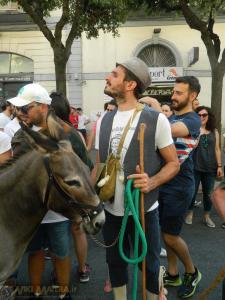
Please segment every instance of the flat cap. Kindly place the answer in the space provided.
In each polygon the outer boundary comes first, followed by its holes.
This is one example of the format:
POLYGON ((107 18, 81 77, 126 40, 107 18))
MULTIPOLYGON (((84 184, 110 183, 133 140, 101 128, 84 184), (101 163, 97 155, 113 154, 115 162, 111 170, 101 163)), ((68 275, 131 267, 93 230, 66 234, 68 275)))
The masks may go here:
POLYGON ((148 67, 145 63, 145 62, 140 59, 136 57, 133 57, 128 60, 124 62, 120 63, 116 63, 116 66, 122 66, 131 72, 139 81, 141 85, 140 87, 141 91, 142 92, 143 92, 147 89, 146 88, 150 86, 151 82, 151 78, 150 73, 148 67))

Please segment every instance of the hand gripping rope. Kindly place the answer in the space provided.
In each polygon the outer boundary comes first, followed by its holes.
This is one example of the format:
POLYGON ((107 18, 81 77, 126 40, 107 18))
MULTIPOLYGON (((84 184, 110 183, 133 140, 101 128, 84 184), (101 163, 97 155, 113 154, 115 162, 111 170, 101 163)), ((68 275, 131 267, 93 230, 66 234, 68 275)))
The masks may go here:
POLYGON ((134 264, 133 288, 132 291, 132 300, 136 300, 137 292, 138 267, 138 263, 142 262, 146 256, 147 250, 147 244, 144 231, 143 230, 139 220, 139 197, 140 193, 139 189, 132 189, 133 180, 129 179, 126 185, 125 192, 125 213, 122 221, 122 225, 119 237, 119 252, 121 256, 126 262, 130 264, 134 264), (124 236, 129 215, 130 211, 134 220, 135 225, 135 229, 134 252, 134 258, 128 258, 124 253, 123 248, 123 244, 124 236), (141 252, 139 256, 138 255, 139 243, 141 240, 141 252))

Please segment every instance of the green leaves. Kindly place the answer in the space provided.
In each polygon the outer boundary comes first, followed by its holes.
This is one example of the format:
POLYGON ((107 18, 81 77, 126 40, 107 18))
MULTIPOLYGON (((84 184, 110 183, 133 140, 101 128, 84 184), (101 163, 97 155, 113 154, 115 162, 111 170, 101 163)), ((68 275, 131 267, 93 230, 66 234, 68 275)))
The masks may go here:
POLYGON ((113 34, 117 34, 117 29, 120 24, 126 20, 127 11, 128 11, 125 1, 119 0, 110 1, 108 0, 87 0, 85 1, 70 1, 70 22, 72 25, 75 21, 77 24, 77 37, 80 36, 83 31, 86 32, 87 38, 97 37, 100 29, 101 29, 105 32, 112 32, 113 34))

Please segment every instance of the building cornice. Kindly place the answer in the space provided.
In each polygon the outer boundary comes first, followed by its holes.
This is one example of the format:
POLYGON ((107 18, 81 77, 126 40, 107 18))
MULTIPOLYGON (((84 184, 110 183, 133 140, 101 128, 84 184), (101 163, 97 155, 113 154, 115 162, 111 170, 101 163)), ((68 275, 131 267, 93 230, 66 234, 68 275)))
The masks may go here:
MULTIPOLYGON (((128 20, 123 24, 121 24, 121 27, 136 27, 155 26, 161 26, 166 25, 164 26, 183 25, 188 25, 183 17, 175 17, 163 16, 159 17, 151 16, 145 16, 135 18, 137 17, 128 18, 128 20)), ((225 23, 225 16, 218 16, 217 18, 216 16, 215 24, 218 23, 225 23)))

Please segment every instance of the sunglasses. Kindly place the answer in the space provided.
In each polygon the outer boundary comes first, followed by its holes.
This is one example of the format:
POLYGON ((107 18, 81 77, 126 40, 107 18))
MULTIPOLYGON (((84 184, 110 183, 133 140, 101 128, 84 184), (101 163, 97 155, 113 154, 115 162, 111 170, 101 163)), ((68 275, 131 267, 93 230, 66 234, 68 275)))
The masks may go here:
POLYGON ((37 103, 35 104, 28 106, 30 105, 28 105, 20 107, 17 107, 17 111, 18 110, 25 114, 29 114, 27 113, 34 107, 38 106, 40 104, 37 103))
POLYGON ((207 113, 199 114, 198 112, 199 117, 202 117, 204 118, 209 115, 207 113))

